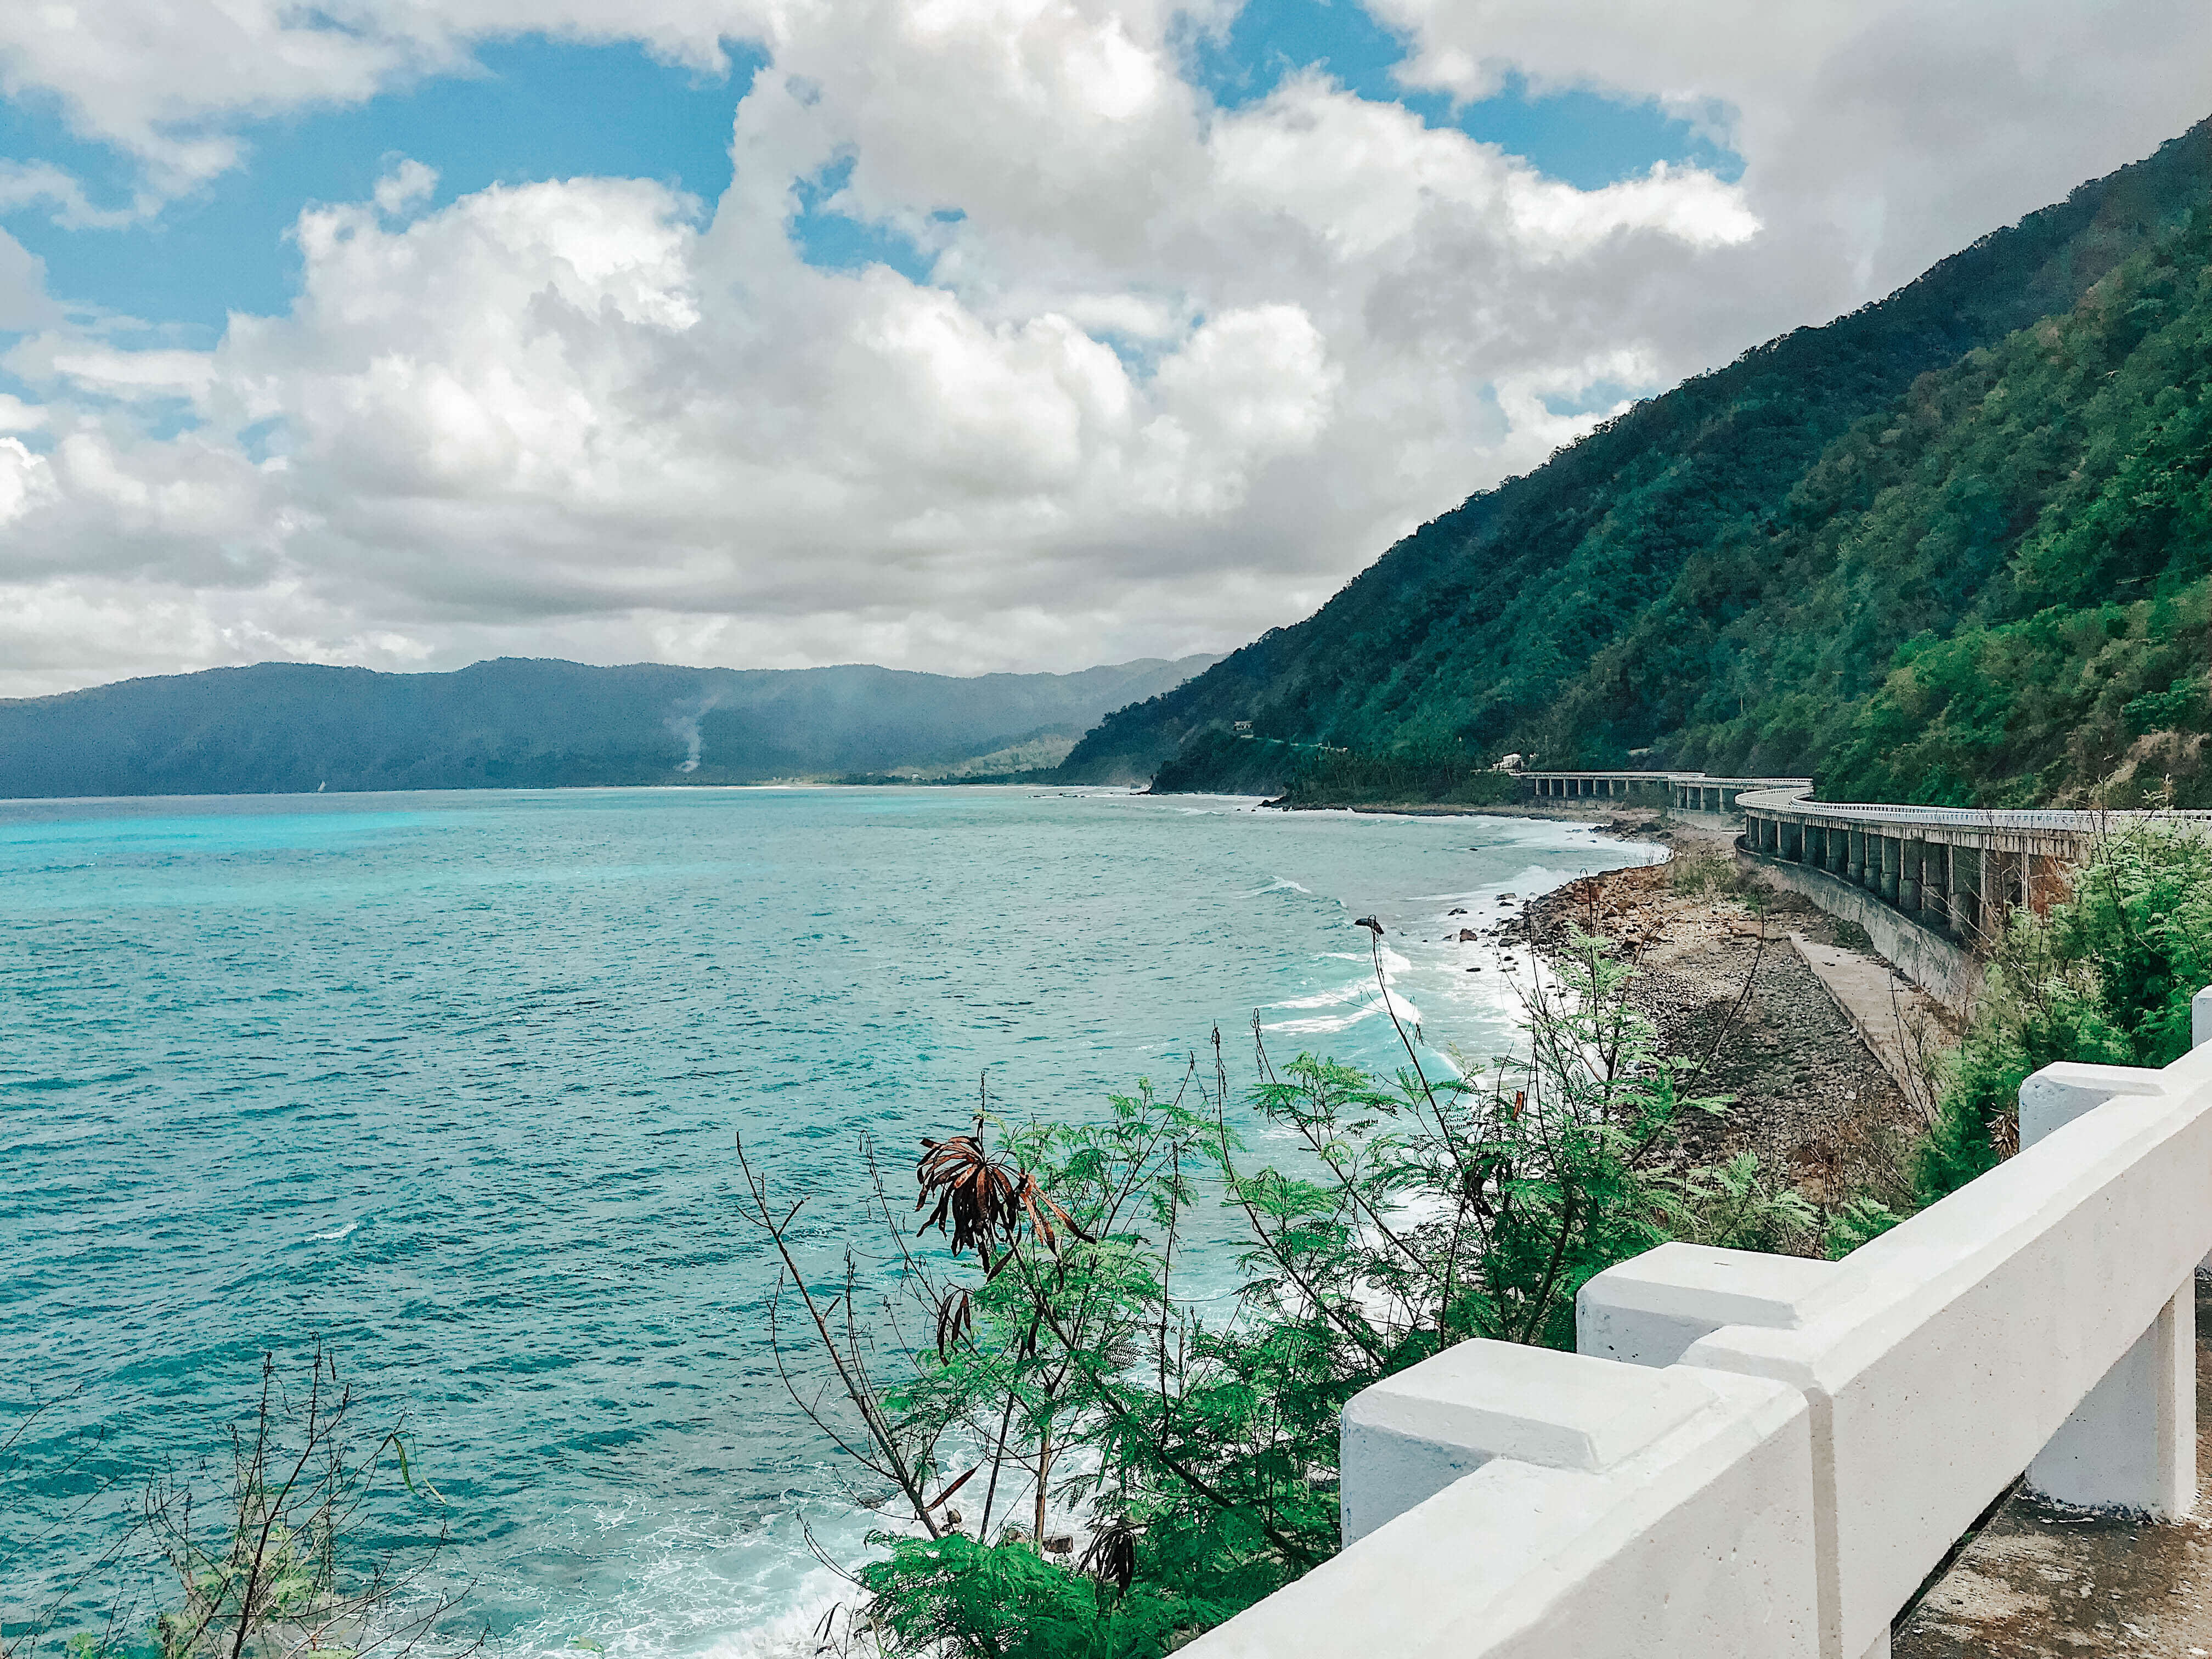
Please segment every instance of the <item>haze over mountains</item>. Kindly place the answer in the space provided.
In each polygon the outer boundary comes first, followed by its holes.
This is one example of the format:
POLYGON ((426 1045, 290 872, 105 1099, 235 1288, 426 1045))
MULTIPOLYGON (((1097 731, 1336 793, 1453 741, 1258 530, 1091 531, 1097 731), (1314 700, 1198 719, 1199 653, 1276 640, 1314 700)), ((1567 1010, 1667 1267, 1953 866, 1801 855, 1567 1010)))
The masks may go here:
POLYGON ((1069 781, 1152 778, 1163 787, 1267 789, 1290 782, 1306 798, 1331 798, 1330 767, 1372 781, 1397 757, 1409 778, 1523 750, 1554 765, 1660 765, 1817 775, 1833 797, 1990 805, 2155 795, 2170 778, 2185 805, 2212 797, 2206 671, 2212 570, 2212 121, 1944 262, 1889 298, 1821 327, 1799 330, 1625 413, 1533 471, 1474 498, 1400 542, 1306 622, 1273 632, 1178 689, 1109 717, 1064 764, 1069 781))
POLYGON ((0 796, 51 797, 673 783, 737 783, 858 774, 1003 775, 1051 764, 1107 711, 1173 688, 1216 659, 1196 655, 1175 662, 1149 659, 1066 674, 998 674, 964 678, 855 665, 791 671, 745 671, 647 665, 599 668, 560 660, 501 659, 447 673, 392 674, 356 668, 279 663, 129 681, 48 697, 0 702, 0 796))

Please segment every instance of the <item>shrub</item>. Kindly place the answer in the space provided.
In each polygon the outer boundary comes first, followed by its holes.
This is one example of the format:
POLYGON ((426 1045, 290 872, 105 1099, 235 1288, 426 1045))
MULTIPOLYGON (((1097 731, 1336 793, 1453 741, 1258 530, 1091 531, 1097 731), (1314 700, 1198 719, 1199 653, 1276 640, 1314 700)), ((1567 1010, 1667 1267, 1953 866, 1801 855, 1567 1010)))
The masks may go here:
POLYGON ((1747 1155, 1708 1170, 1682 1168, 1680 1115, 1722 1110, 1723 1102, 1694 1097, 1625 992, 1633 973, 1606 940, 1573 933, 1553 988, 1531 994, 1520 1055, 1441 1079, 1408 1040, 1406 1066, 1390 1079, 1308 1054, 1277 1069, 1256 1042, 1252 1103, 1295 1158, 1253 1168, 1225 1113, 1229 1084, 1218 1031, 1210 1069, 1194 1062, 1171 1097, 1143 1085, 1095 1124, 1009 1124, 980 1113, 971 1133, 927 1144, 917 1172, 927 1230, 942 1230, 947 1248, 926 1254, 902 1237, 891 1243, 902 1309, 868 1329, 850 1316, 860 1288, 852 1259, 825 1296, 795 1254, 792 1217, 747 1164, 748 1215, 781 1252, 812 1358, 782 1345, 794 1395, 902 1505, 908 1522, 856 1575, 877 1638, 899 1653, 1147 1659, 1261 1598, 1337 1549, 1338 1413, 1358 1389, 1470 1336, 1571 1348, 1575 1292, 1602 1269, 1677 1236, 1758 1249, 1805 1243, 1815 1218, 1747 1155), (1223 1294, 1219 1251, 1193 1262, 1194 1206, 1226 1203, 1243 1235, 1236 1285, 1223 1294))
POLYGON ((1910 1164, 1916 1204, 1930 1203, 1987 1170, 2016 1147, 2018 1089, 2034 1070, 2063 1060, 2160 1067, 2189 1048, 2192 994, 2212 981, 2212 842, 2173 821, 2155 821, 2108 836, 2078 872, 2072 894, 2041 917, 2021 909, 2012 913, 1989 966, 1984 998, 1968 1028, 1927 1133, 1914 1150, 1910 1164))

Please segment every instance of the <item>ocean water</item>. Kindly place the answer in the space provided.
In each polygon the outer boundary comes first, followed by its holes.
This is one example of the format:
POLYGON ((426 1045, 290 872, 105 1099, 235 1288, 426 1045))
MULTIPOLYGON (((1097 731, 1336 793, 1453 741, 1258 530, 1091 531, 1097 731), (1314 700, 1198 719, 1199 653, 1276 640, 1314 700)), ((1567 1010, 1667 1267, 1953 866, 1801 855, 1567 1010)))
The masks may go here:
POLYGON ((792 1410, 767 1351, 762 1304, 774 1270, 737 1212, 732 1136, 741 1131, 779 1193, 808 1197, 811 1241, 827 1255, 860 1219, 860 1136, 873 1135, 899 1183, 919 1137, 963 1126, 984 1072, 999 1110, 1071 1117, 1144 1075, 1170 1081, 1218 1021, 1237 1055, 1255 1010, 1279 1057, 1304 1048, 1395 1065, 1356 915, 1386 925, 1391 996, 1428 1043, 1487 1055, 1508 1042, 1516 1003, 1494 951, 1446 941, 1458 927, 1578 874, 1657 856, 1555 822, 1270 813, 1245 800, 1008 789, 616 791, 0 804, 0 1437, 44 1401, 0 1476, 0 1535, 19 1541, 0 1616, 16 1617, 116 1520, 112 1504, 29 1545, 33 1507, 94 1472, 126 1494, 147 1473, 210 1453, 252 1395, 264 1350, 294 1363, 319 1338, 376 1416, 407 1413, 413 1456, 447 1502, 453 1579, 507 1653, 744 1654, 800 1626, 835 1584, 806 1549, 808 1529, 834 1554, 856 1550, 865 1525, 839 1493, 829 1448, 792 1410))

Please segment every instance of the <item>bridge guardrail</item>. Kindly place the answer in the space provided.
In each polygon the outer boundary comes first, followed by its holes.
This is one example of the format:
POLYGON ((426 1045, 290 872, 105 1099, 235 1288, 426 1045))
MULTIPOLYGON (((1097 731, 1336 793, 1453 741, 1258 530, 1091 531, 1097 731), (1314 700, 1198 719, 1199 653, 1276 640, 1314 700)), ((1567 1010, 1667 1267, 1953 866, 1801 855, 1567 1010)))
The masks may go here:
POLYGON ((2060 1500, 2171 1516, 2195 1498, 2194 1273, 2212 1232, 2212 988, 2195 999, 2197 1048, 2163 1070, 2069 1065, 2046 1066, 2021 1089, 2022 1152, 1836 1263, 1668 1244, 1597 1276, 1578 1297, 1576 1355, 1479 1340, 1460 1345, 1360 1394, 1342 1417, 1344 1553, 1182 1650, 1198 1659, 1882 1659, 1893 1621, 1968 1525, 2020 1474, 2060 1500))

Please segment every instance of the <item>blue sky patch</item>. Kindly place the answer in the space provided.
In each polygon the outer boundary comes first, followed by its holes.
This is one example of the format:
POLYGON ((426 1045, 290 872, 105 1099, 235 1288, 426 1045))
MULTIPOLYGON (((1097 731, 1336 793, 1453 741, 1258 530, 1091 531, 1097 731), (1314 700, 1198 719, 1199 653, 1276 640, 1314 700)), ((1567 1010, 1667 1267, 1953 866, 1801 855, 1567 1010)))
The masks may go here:
MULTIPOLYGON (((433 207, 492 185, 588 175, 650 178, 678 186, 710 208, 731 181, 729 148, 735 109, 766 58, 732 45, 731 73, 716 78, 658 62, 635 46, 589 46, 532 37, 481 47, 482 76, 439 78, 355 106, 249 125, 247 162, 143 224, 124 229, 59 229, 44 206, 15 210, 0 222, 47 265, 49 293, 112 312, 177 325, 175 343, 204 347, 219 337, 227 311, 282 313, 298 289, 299 256, 284 234, 307 204, 363 200, 400 155, 440 170, 433 207)), ((96 208, 128 205, 134 171, 127 158, 70 137, 58 112, 34 100, 0 100, 0 154, 21 161, 48 160, 82 179, 96 208)))
POLYGON ((1595 382, 1574 393, 1547 394, 1539 398, 1542 406, 1553 417, 1562 418, 1601 413, 1625 401, 1651 395, 1658 388, 1644 385, 1632 385, 1607 379, 1595 382))
MULTIPOLYGON (((853 270, 879 263, 898 271, 916 283, 927 283, 934 259, 895 228, 854 218, 830 205, 848 182, 856 161, 849 155, 833 162, 810 179, 799 180, 794 191, 801 210, 790 222, 789 234, 805 262, 823 269, 853 270)), ((932 216, 939 222, 957 222, 963 215, 942 210, 932 216)))

